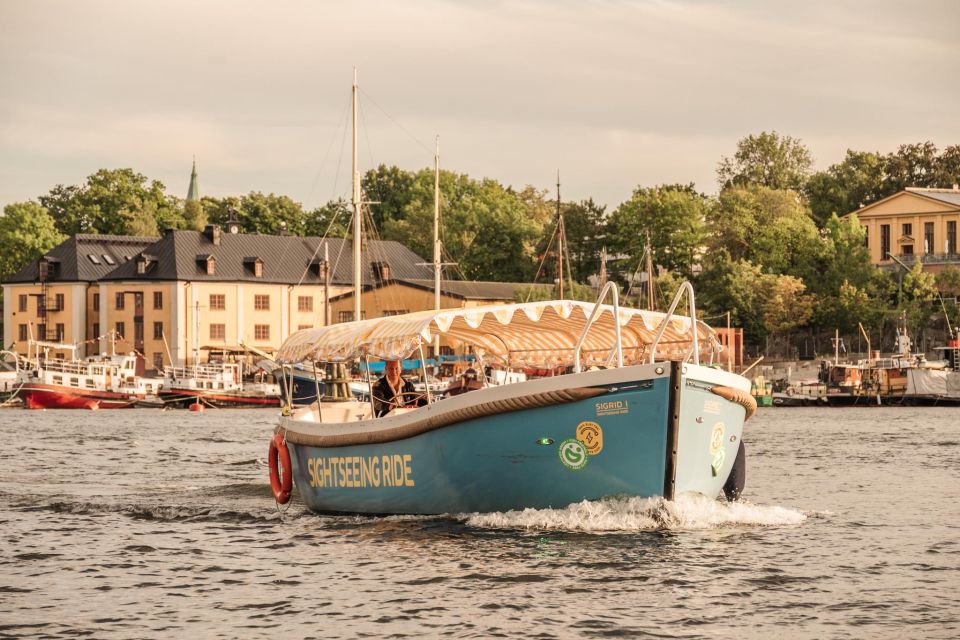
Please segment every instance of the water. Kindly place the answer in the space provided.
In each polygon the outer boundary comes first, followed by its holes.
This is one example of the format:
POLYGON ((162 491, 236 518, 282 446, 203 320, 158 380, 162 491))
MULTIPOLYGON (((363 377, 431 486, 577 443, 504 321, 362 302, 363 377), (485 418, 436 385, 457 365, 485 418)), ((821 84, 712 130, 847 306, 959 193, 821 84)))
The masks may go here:
POLYGON ((264 458, 274 422, 273 411, 210 410, 200 415, 169 410, 0 412, 0 636, 130 638, 259 637, 278 633, 288 637, 501 637, 812 638, 960 638, 960 408, 863 408, 779 408, 762 410, 747 424, 748 484, 745 503, 730 505, 686 496, 675 503, 622 498, 564 509, 442 517, 328 517, 309 514, 296 499, 282 516, 271 499, 264 458))

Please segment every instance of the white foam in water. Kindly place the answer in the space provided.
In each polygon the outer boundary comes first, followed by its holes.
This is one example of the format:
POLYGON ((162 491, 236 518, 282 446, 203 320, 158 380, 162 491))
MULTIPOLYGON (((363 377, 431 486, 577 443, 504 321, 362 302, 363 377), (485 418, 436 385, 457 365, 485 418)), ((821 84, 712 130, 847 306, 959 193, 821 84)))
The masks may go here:
POLYGON ((764 506, 741 502, 731 503, 710 499, 700 494, 682 494, 675 502, 657 498, 619 497, 576 503, 562 509, 538 509, 465 515, 467 525, 485 528, 582 531, 589 532, 628 532, 662 530, 700 530, 731 526, 772 526, 795 525, 803 522, 807 517, 804 513, 779 506, 764 506))

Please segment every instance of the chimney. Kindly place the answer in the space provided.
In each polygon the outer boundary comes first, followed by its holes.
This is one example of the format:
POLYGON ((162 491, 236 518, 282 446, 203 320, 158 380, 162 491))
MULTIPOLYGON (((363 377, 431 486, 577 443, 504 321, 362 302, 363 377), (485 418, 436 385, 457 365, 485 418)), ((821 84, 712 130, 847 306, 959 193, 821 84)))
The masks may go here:
POLYGON ((205 228, 203 233, 208 239, 212 243, 216 246, 220 246, 220 242, 221 230, 219 225, 208 224, 205 228))

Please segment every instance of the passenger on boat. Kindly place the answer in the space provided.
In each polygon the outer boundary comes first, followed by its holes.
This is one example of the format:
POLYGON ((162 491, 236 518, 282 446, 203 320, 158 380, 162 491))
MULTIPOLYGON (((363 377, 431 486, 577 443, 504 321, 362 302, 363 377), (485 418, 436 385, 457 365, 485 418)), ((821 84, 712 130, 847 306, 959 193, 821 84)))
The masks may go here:
POLYGON ((385 363, 385 373, 373 386, 374 409, 376 417, 380 417, 399 407, 422 406, 426 405, 426 398, 421 394, 416 392, 411 382, 401 377, 401 362, 397 360, 390 360, 385 363))

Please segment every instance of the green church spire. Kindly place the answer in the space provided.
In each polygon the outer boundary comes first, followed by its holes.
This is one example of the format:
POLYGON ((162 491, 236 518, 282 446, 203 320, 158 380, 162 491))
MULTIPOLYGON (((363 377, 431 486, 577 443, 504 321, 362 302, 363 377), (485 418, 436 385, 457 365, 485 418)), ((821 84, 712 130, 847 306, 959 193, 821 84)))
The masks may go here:
POLYGON ((196 164, 195 158, 194 157, 192 170, 186 200, 189 201, 199 201, 199 194, 196 164))

